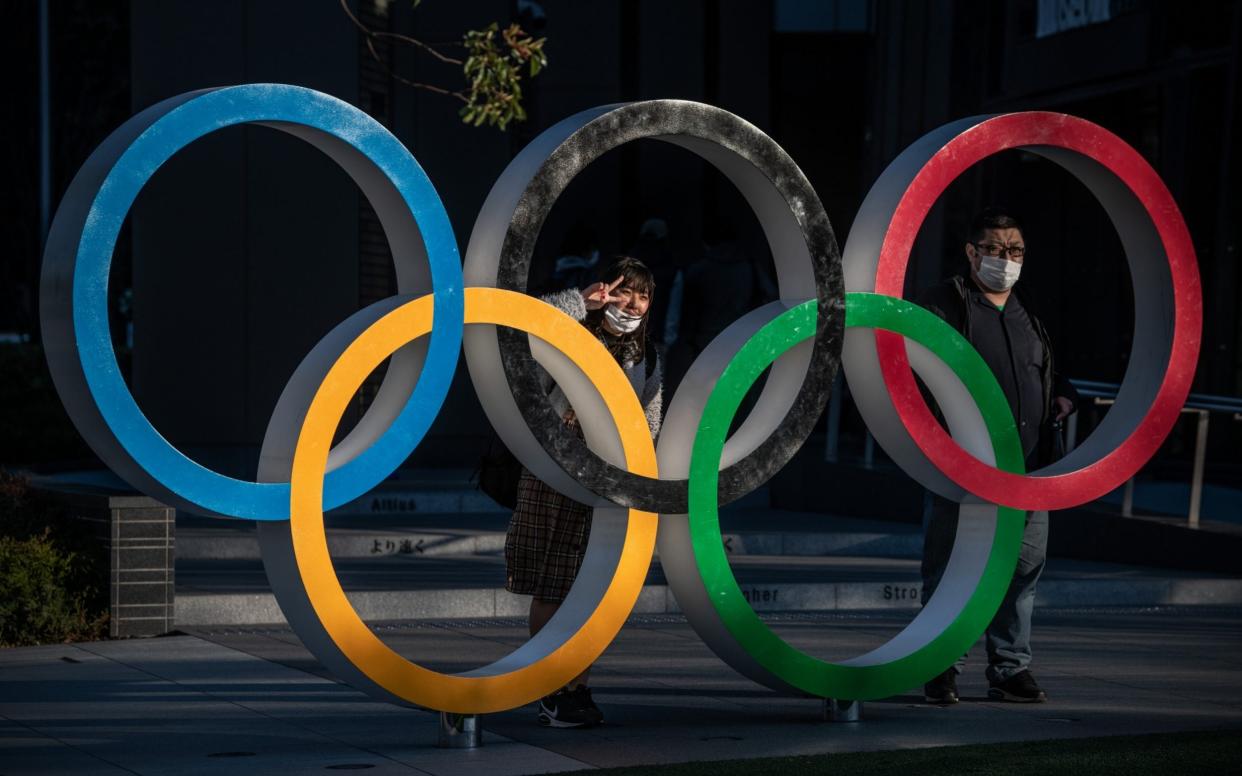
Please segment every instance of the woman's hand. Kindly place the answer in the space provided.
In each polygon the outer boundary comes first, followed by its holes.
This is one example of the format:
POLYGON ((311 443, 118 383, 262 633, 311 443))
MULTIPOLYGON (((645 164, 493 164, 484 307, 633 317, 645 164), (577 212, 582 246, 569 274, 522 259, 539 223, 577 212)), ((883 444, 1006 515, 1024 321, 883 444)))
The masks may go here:
POLYGON ((583 300, 588 311, 597 310, 612 302, 622 301, 623 297, 611 294, 624 280, 624 276, 620 276, 611 283, 597 282, 581 290, 583 300))

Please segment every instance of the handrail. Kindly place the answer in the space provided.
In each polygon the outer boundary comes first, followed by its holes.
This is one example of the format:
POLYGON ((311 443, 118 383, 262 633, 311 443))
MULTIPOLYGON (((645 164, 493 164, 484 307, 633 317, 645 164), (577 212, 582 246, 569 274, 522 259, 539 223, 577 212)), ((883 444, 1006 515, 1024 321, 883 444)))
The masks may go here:
MULTIPOLYGON (((1212 411, 1242 413, 1242 398, 1237 397, 1197 393, 1190 393, 1184 405, 1184 409, 1203 409, 1212 411)), ((1089 398, 1096 398, 1115 399, 1120 386, 1114 383, 1075 379, 1070 379, 1071 384, 1078 390, 1080 395, 1089 398)))
MULTIPOLYGON (((1191 528, 1199 527, 1206 453, 1206 442, 1210 412, 1231 413, 1234 421, 1242 421, 1242 398, 1198 393, 1191 393, 1181 409, 1181 413, 1197 415, 1194 454, 1188 510, 1188 523, 1191 528)), ((843 388, 842 374, 838 373, 832 391, 826 419, 826 434, 824 460, 832 462, 838 461, 841 407, 843 388)), ((1120 386, 1114 383, 1071 378, 1071 383, 1082 397, 1093 399, 1096 405, 1107 405, 1115 402, 1120 386)), ((1064 425, 1065 449, 1067 455, 1077 445, 1078 413, 1071 414, 1064 425)), ((1133 516, 1134 476, 1123 485, 1122 514, 1127 517, 1133 516)), ((870 469, 874 463, 874 440, 868 431, 865 436, 863 466, 870 469)))
MULTIPOLYGON (((1216 395, 1190 393, 1181 409, 1181 413, 1192 413, 1197 415, 1194 455, 1188 511, 1188 523, 1191 528, 1199 527, 1206 453, 1206 442, 1210 412, 1232 413, 1234 421, 1242 420, 1242 398, 1216 395)), ((1093 398, 1097 405, 1108 404, 1115 402, 1119 388, 1118 384, 1095 381, 1070 379, 1071 383, 1083 397, 1093 398)), ((1125 483, 1123 493, 1122 516, 1131 517, 1133 510, 1134 476, 1125 483)), ((1067 424, 1067 451, 1076 445, 1077 429, 1076 412, 1067 424)))

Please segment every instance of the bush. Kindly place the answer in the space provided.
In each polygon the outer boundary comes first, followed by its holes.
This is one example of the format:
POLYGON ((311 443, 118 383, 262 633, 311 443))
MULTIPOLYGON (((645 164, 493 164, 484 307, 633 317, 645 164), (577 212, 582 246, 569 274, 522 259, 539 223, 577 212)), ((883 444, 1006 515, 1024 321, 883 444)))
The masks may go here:
POLYGON ((25 478, 0 471, 0 646, 16 646, 101 638, 107 621, 107 557, 84 525, 68 517, 62 505, 49 495, 32 489, 25 478))
POLYGON ((84 559, 74 552, 65 552, 49 539, 47 534, 22 540, 9 537, 0 537, 0 616, 0 646, 17 646, 99 638, 107 613, 93 614, 89 607, 91 592, 75 589, 74 580, 80 576, 79 567, 84 559))

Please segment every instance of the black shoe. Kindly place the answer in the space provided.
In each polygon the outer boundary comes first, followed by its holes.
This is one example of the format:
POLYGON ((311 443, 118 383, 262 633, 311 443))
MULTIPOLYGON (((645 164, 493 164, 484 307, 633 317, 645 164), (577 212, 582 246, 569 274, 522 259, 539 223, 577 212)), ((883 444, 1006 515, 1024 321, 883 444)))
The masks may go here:
POLYGON ((580 685, 570 693, 577 696, 577 700, 584 714, 592 719, 591 725, 603 723, 604 717, 602 712, 592 699, 590 688, 585 685, 580 685))
POLYGON ((1025 703, 1034 703, 1045 702, 1047 698, 1046 692, 1039 687, 1030 671, 1024 670, 1004 681, 991 683, 988 692, 989 699, 1025 703))
POLYGON ((541 699, 539 703, 538 720, 541 725, 559 728, 572 728, 594 726, 602 717, 596 708, 594 714, 583 705, 578 691, 571 691, 563 688, 554 693, 541 699))
POLYGON ((934 704, 949 705, 958 703, 959 699, 956 681, 956 671, 951 667, 924 685, 924 696, 925 702, 934 704))

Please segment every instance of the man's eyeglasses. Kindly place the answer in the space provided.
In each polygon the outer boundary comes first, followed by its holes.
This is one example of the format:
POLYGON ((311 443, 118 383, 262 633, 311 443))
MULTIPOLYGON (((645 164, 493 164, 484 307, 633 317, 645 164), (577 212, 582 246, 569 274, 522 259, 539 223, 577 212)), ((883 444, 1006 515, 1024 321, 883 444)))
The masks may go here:
POLYGON ((978 251, 984 255, 991 257, 998 257, 1005 253, 1011 259, 1020 261, 1024 258, 1025 252, 1025 247, 1021 245, 1016 245, 1006 246, 995 243, 971 243, 978 251))

